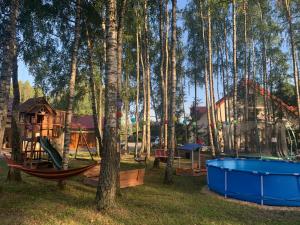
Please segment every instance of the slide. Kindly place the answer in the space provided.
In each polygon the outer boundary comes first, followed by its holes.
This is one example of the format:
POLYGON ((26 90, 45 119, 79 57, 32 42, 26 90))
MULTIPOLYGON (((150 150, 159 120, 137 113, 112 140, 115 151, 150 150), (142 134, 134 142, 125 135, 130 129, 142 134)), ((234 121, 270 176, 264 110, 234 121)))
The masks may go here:
POLYGON ((62 169, 63 165, 62 164, 62 158, 58 151, 53 147, 48 138, 39 137, 39 141, 41 145, 41 146, 47 154, 48 154, 52 161, 55 168, 59 170, 62 169))

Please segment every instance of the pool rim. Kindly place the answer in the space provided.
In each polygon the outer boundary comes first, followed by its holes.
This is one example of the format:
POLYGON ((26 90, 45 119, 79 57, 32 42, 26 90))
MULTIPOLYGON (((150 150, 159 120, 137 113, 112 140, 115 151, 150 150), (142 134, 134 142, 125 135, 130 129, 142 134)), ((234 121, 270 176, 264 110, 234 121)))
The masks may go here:
POLYGON ((251 170, 253 171, 248 170, 234 169, 227 168, 223 166, 219 166, 208 164, 211 162, 219 161, 232 160, 238 161, 239 160, 254 161, 271 162, 280 163, 295 164, 299 164, 300 167, 300 162, 296 162, 287 160, 278 160, 264 159, 238 158, 226 157, 224 158, 219 158, 208 160, 206 160, 206 167, 212 167, 219 168, 223 170, 232 171, 236 171, 248 173, 252 174, 269 175, 278 175, 289 176, 291 175, 296 176, 300 176, 300 172, 298 173, 282 173, 266 172, 251 170))

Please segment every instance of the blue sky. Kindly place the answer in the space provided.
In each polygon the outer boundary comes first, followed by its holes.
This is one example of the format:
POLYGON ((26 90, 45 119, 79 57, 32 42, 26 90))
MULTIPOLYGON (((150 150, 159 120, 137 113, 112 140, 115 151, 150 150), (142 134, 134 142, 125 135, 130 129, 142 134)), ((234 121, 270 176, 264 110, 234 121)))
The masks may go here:
MULTIPOLYGON (((22 60, 19 60, 18 65, 19 65, 18 70, 19 74, 19 78, 20 80, 24 81, 28 80, 32 85, 34 83, 34 79, 33 78, 30 74, 27 67, 26 66, 22 60)), ((194 99, 194 88, 192 87, 186 87, 186 98, 185 105, 186 113, 189 113, 189 108, 191 105, 194 99)), ((198 88, 198 94, 196 95, 200 96, 200 100, 201 104, 204 104, 205 102, 203 89, 198 88)), ((178 0, 178 7, 179 9, 183 9, 186 5, 188 1, 182 0, 178 0)), ((178 25, 181 26, 182 26, 182 21, 178 21, 178 25)), ((186 39, 188 35, 184 35, 184 39, 186 39)))

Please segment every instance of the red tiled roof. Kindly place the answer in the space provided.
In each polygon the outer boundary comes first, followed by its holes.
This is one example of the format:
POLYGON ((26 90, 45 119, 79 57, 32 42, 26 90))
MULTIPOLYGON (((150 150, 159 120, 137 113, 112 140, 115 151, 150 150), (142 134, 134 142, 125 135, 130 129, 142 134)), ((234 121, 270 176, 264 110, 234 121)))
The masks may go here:
POLYGON ((267 98, 275 101, 282 107, 291 112, 297 115, 297 107, 288 105, 279 98, 271 94, 269 90, 266 90, 254 81, 249 79, 248 82, 247 80, 249 86, 250 86, 260 93, 263 97, 266 93, 267 98))
MULTIPOLYGON (((297 115, 297 107, 288 105, 279 98, 271 94, 270 91, 266 90, 257 83, 254 81, 249 79, 248 81, 248 85, 254 89, 261 95, 263 96, 266 93, 267 98, 272 100, 276 102, 282 107, 291 112, 297 115)), ((204 106, 197 106, 197 112, 200 113, 206 113, 206 107, 204 106)), ((224 97, 220 99, 215 104, 217 108, 220 107, 223 102, 225 102, 226 97, 224 97)), ((194 106, 192 106, 191 109, 194 108, 194 106)), ((241 82, 243 82, 242 80, 241 82)))
MULTIPOLYGON (((206 106, 197 106, 196 109, 197 113, 203 114, 201 113, 206 113, 206 106)), ((194 105, 193 107, 190 107, 194 109, 194 105)))
POLYGON ((93 116, 91 115, 83 115, 81 116, 77 115, 73 115, 71 125, 71 129, 77 129, 88 130, 92 130, 94 129, 94 125, 93 116))
MULTIPOLYGON (((206 106, 197 106, 196 108, 197 114, 200 114, 201 115, 207 112, 207 110, 206 106)), ((215 103, 215 104, 217 108, 220 107, 223 102, 225 102, 225 97, 222 98, 215 103)), ((194 110, 194 106, 192 106, 191 109, 192 112, 194 110)))

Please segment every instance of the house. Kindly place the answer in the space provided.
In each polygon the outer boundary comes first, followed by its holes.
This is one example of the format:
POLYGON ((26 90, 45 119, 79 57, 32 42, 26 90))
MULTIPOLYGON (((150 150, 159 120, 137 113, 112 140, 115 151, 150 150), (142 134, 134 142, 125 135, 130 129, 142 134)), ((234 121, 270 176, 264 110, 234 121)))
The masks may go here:
MULTIPOLYGON (((288 136, 296 136, 295 130, 299 129, 298 116, 296 107, 290 106, 285 103, 279 98, 273 95, 268 91, 264 90, 261 86, 252 80, 248 80, 248 87, 249 92, 248 97, 248 120, 246 121, 246 114, 244 96, 245 84, 244 80, 239 83, 237 104, 237 111, 238 117, 237 121, 234 120, 233 109, 233 98, 231 94, 222 98, 216 102, 215 107, 216 126, 218 131, 218 143, 222 151, 224 150, 233 149, 233 134, 234 126, 236 126, 237 132, 239 149, 250 151, 257 151, 258 148, 262 148, 263 151, 270 151, 274 144, 279 142, 283 143, 282 139, 288 139, 288 136), (267 103, 266 101, 267 108, 264 107, 264 95, 266 95, 267 103), (265 115, 265 111, 267 111, 266 118, 265 115), (285 132, 293 132, 290 134, 285 132)), ((191 118, 197 118, 196 128, 198 135, 208 141, 208 130, 207 111, 205 106, 191 106, 191 118)), ((289 139, 283 148, 287 149, 292 141, 296 141, 294 137, 289 139)), ((194 141, 195 136, 191 137, 194 141)))
MULTIPOLYGON (((72 119, 71 128, 71 138, 70 149, 76 149, 78 142, 80 142, 79 137, 80 139, 80 135, 84 135, 88 145, 91 149, 96 147, 96 138, 94 130, 94 125, 93 116, 91 115, 73 115, 72 119)), ((80 143, 78 144, 82 144, 84 143, 80 143)))

